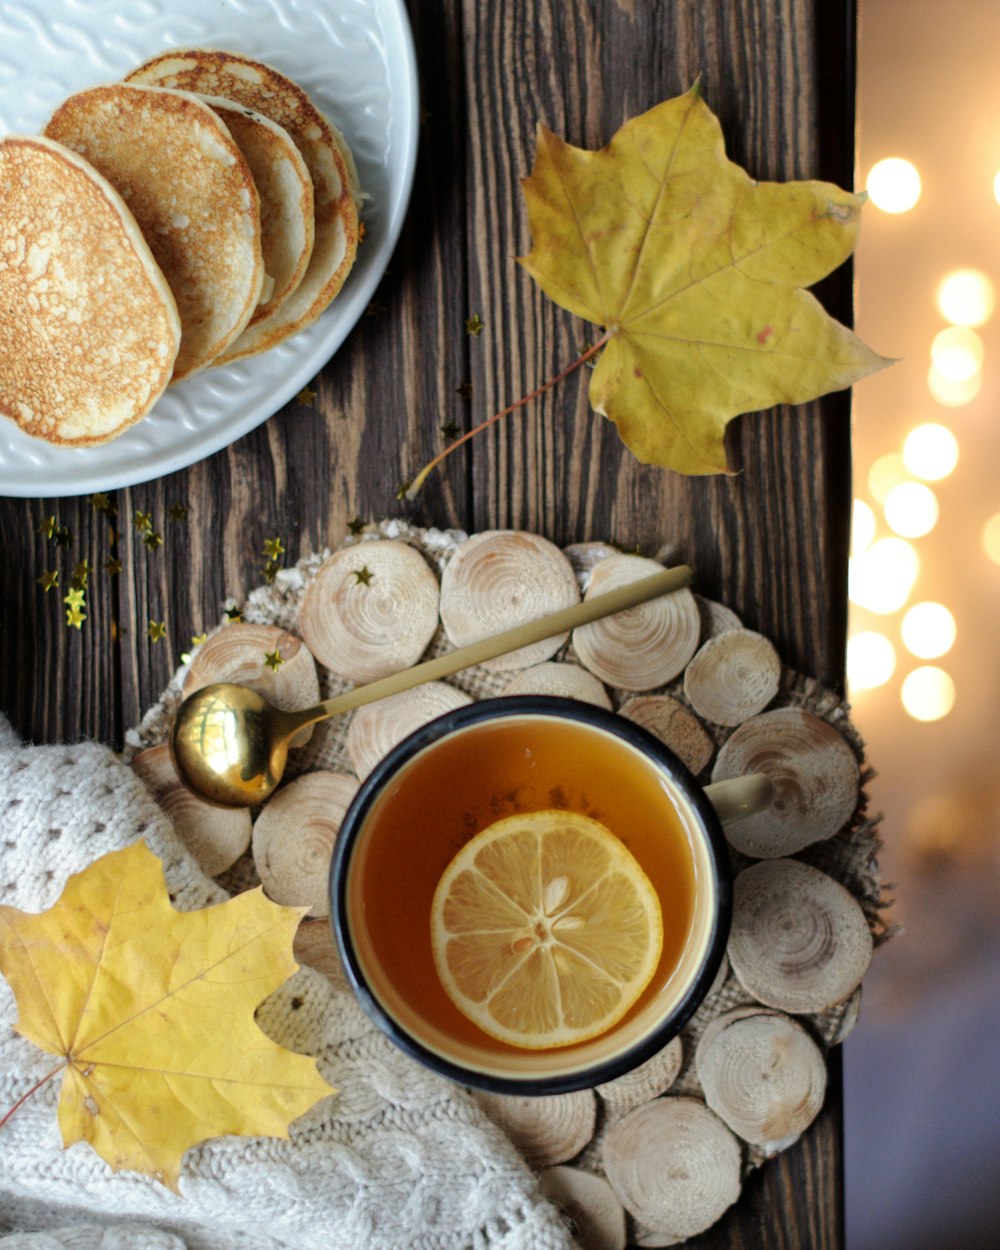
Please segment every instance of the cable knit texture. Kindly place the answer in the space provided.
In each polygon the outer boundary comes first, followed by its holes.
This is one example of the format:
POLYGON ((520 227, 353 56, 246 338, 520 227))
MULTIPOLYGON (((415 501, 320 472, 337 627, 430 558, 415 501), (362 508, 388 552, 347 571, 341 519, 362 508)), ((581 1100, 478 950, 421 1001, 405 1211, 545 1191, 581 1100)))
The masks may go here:
MULTIPOLYGON (((145 1176, 113 1172, 85 1142, 63 1149, 57 1124, 58 1079, 39 1090, 0 1131, 0 1227, 3 1250, 242 1250, 349 1250, 406 1247, 421 1250, 556 1250, 573 1244, 560 1216, 539 1196, 535 1179, 501 1132, 487 1121, 466 1092, 419 1067, 381 1037, 349 996, 338 991, 318 972, 304 967, 264 1004, 257 1016, 263 1030, 290 1049, 316 1054, 322 1074, 340 1090, 293 1124, 290 1139, 217 1138, 187 1152, 181 1172, 181 1199, 145 1176)), ((143 837, 161 861, 176 907, 187 910, 221 901, 226 892, 202 873, 138 778, 108 749, 93 743, 25 748, 0 717, 0 901, 28 911, 43 911, 57 900, 68 877, 104 854, 143 837)), ((15 1033, 16 1008, 11 990, 0 977, 0 1109, 8 1108, 51 1068, 51 1058, 15 1033)))

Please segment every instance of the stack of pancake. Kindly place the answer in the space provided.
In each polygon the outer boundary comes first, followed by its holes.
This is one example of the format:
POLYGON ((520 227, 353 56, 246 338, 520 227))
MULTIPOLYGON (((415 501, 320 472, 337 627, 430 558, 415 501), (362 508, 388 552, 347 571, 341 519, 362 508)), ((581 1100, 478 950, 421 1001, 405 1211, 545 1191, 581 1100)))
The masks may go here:
POLYGON ((111 440, 149 412, 166 387, 212 365, 225 364, 265 351, 311 324, 339 292, 356 257, 360 192, 354 162, 343 138, 297 84, 267 65, 224 50, 171 50, 139 66, 122 81, 74 94, 57 109, 40 137, 0 137, 0 411, 32 435, 54 443, 81 446, 111 440))

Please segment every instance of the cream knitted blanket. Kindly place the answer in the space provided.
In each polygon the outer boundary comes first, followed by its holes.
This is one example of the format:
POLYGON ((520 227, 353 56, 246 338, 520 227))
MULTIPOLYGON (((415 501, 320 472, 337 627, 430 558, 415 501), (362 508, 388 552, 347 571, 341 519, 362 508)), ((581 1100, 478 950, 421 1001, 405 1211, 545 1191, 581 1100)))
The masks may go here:
MULTIPOLYGON (((58 1081, 44 1086, 0 1130, 0 1244, 4 1250, 340 1250, 558 1250, 573 1243, 556 1210, 541 1199, 535 1179, 504 1136, 483 1115, 465 1091, 423 1070, 384 1039, 352 1000, 312 969, 303 968, 263 1005, 257 1017, 262 1028, 285 1046, 317 1056, 321 1073, 342 1092, 321 1102, 292 1126, 291 1139, 215 1138, 185 1154, 180 1197, 138 1173, 115 1173, 83 1142, 63 1150, 56 1118, 58 1081)), ((93 743, 66 746, 24 747, 0 716, 0 902, 34 912, 54 904, 67 878, 102 855, 142 837, 163 861, 167 883, 179 909, 193 909, 219 902, 226 893, 202 873, 138 778, 109 749, 93 743)), ((16 1033, 13 993, 0 977, 0 1114, 12 1105, 50 1068, 52 1060, 16 1033)))

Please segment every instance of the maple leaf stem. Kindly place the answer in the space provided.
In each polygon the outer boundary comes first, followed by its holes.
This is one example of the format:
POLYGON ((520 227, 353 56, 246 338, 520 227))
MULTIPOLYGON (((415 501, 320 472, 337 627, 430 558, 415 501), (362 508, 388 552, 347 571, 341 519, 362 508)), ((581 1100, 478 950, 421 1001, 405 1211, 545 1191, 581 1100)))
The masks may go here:
POLYGON ((0 1119, 0 1127, 1 1129, 16 1112, 36 1091, 52 1079, 66 1067, 64 1062, 58 1065, 39 1080, 20 1098, 9 1109, 0 1119))
POLYGON ((555 386, 597 354, 610 341, 611 333, 607 331, 600 339, 575 359, 559 373, 529 393, 473 428, 458 438, 427 464, 414 478, 405 492, 405 499, 414 498, 432 471, 448 456, 464 443, 498 421, 537 398, 555 386))

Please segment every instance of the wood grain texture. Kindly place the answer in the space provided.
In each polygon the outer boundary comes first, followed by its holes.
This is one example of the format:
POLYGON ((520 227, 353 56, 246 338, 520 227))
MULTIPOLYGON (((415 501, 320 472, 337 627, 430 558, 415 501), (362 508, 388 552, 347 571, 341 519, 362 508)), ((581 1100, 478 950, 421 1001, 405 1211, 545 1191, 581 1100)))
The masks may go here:
MULTIPOLYGON (((315 404, 291 403, 261 428, 188 471, 115 493, 120 576, 102 571, 110 551, 107 519, 85 500, 0 500, 0 706, 23 736, 39 741, 92 737, 116 744, 156 698, 193 635, 218 622, 223 605, 262 581, 264 539, 280 535, 291 559, 339 542, 349 518, 401 514, 420 524, 532 528, 558 543, 607 538, 653 555, 666 543, 695 568, 699 591, 732 607, 747 625, 772 639, 785 663, 840 689, 846 628, 846 558, 850 495, 848 396, 737 418, 726 437, 731 459, 743 471, 728 479, 686 479, 634 463, 609 423, 589 412, 584 370, 451 457, 412 504, 398 505, 394 489, 443 446, 442 426, 470 427, 557 373, 596 332, 543 298, 514 260, 531 246, 519 182, 530 170, 538 120, 578 145, 601 146, 625 118, 699 82, 727 137, 728 153, 758 179, 820 177, 848 186, 853 176, 854 0, 409 0, 422 76, 421 146, 412 203, 401 241, 368 313, 314 383, 315 404), (60 567, 63 586, 83 558, 91 563, 88 620, 79 632, 64 625, 63 589, 44 594, 35 581, 43 568, 60 567), (131 523, 136 510, 151 513, 165 545, 150 553, 131 523), (73 533, 73 546, 57 549, 37 531, 49 514, 73 533), (145 636, 150 619, 167 621, 167 639, 155 644, 145 636), (486 326, 479 338, 465 334, 465 319, 478 312, 486 326), (175 502, 190 507, 187 523, 167 519, 175 502)), ((835 1079, 826 1109, 802 1142, 752 1178, 737 1207, 693 1247, 834 1248, 843 1244, 839 1081, 835 1079)), ((845 266, 817 292, 835 316, 850 320, 851 274, 845 266)))

